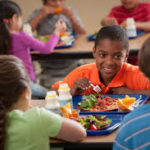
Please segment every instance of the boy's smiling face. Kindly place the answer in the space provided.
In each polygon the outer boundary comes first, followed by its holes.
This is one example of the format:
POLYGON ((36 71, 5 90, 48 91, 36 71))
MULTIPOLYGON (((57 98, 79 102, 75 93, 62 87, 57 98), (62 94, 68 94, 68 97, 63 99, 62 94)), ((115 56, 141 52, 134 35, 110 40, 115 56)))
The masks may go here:
POLYGON ((95 47, 93 50, 93 55, 96 60, 96 65, 100 73, 102 79, 104 83, 109 82, 110 82, 121 68, 123 64, 124 61, 126 61, 128 54, 127 50, 125 50, 125 49, 122 42, 114 40, 111 40, 108 38, 104 39, 99 40, 99 42, 98 43, 95 50, 95 47))

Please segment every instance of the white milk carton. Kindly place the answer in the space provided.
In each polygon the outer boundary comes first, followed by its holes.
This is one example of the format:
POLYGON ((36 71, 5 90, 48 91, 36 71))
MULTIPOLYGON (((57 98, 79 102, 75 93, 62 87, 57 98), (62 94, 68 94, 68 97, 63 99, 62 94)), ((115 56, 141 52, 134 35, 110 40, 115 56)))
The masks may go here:
POLYGON ((133 38, 137 36, 137 33, 134 19, 132 18, 127 18, 127 22, 126 31, 129 38, 133 38))
POLYGON ((69 102, 72 103, 72 97, 70 93, 70 89, 67 83, 63 83, 59 85, 59 89, 58 90, 59 94, 59 98, 57 99, 59 99, 59 103, 61 106, 65 105, 69 102))
POLYGON ((45 107, 47 109, 52 111, 56 113, 59 113, 60 109, 60 104, 58 102, 58 97, 56 93, 56 91, 48 91, 46 95, 45 99, 47 103, 45 107))

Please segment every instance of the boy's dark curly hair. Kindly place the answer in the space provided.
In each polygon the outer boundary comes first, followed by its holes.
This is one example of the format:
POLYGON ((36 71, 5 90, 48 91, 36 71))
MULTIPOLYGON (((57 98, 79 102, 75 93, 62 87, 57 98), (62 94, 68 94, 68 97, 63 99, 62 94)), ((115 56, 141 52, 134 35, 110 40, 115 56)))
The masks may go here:
POLYGON ((125 49, 128 50, 129 48, 128 37, 126 31, 124 29, 117 25, 109 25, 102 27, 97 34, 95 42, 95 49, 98 44, 100 40, 108 38, 108 39, 122 42, 125 49))

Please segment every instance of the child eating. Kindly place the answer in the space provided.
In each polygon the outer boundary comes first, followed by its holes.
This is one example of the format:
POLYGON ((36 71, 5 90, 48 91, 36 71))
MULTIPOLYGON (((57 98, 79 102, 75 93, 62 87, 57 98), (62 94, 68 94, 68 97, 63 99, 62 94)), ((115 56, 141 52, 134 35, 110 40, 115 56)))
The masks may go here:
POLYGON ((79 67, 74 70, 69 74, 65 77, 63 81, 55 83, 52 87, 52 88, 57 90, 59 86, 60 83, 63 82, 68 83, 68 84, 71 89, 71 94, 74 95, 86 95, 94 93, 96 93, 93 87, 91 86, 96 86, 97 85, 101 89, 99 93, 102 94, 138 94, 145 94, 150 95, 150 83, 148 80, 142 73, 137 66, 129 65, 131 64, 126 63, 127 58, 129 54, 129 50, 128 39, 127 35, 124 29, 116 25, 110 25, 108 26, 104 26, 104 27, 100 29, 96 38, 95 45, 93 49, 93 55, 96 60, 96 63, 91 64, 87 64, 79 67))
POLYGON ((49 144, 50 140, 49 137, 53 137, 67 141, 74 142, 79 141, 84 139, 86 135, 86 132, 82 125, 72 120, 67 119, 60 116, 44 109, 45 108, 39 108, 37 107, 29 109, 29 105, 31 98, 30 80, 28 74, 25 69, 22 61, 15 56, 7 55, 1 55, 0 58, 0 117, 0 150, 19 150, 24 149, 29 150, 49 150, 49 144))

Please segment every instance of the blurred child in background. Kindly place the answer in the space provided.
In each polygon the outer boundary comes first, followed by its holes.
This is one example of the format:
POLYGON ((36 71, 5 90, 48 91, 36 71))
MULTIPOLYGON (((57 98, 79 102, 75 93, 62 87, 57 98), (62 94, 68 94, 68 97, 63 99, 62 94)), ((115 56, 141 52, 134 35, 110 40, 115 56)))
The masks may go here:
MULTIPOLYGON (((138 108, 125 117, 119 130, 117 134, 113 149, 113 150, 136 149, 149 150, 150 148, 150 119, 149 121, 150 115, 150 104, 147 104, 143 106, 138 108)), ((144 43, 140 51, 139 52, 139 66, 141 70, 148 79, 150 80, 150 39, 147 39, 144 43)))
MULTIPOLYGON (((108 16, 102 19, 101 23, 104 27, 104 25, 108 25, 112 24, 119 25, 124 28, 126 28, 127 24, 127 18, 134 18, 135 22, 136 29, 140 30, 149 31, 150 31, 150 3, 148 2, 139 2, 139 0, 120 0, 122 4, 121 6, 117 6, 113 8, 112 9, 108 16)), ((128 58, 128 62, 134 65, 138 65, 138 61, 137 57, 130 57, 132 58, 128 58)))
MULTIPOLYGON (((129 54, 128 35, 127 37, 126 31, 122 28, 116 25, 110 25, 104 27, 100 29, 96 38, 95 45, 93 49, 93 55, 96 60, 96 63, 91 64, 87 64, 79 67, 74 70, 68 75, 65 78, 62 82, 69 83, 68 84, 71 89, 71 94, 74 95, 86 95, 94 93, 96 93, 91 85, 91 83, 96 86, 97 85, 99 86, 101 90, 99 93, 102 94, 138 94, 145 94, 150 95, 150 83, 147 78, 143 75, 137 66, 129 65, 131 64, 126 63, 127 58, 129 54)), ((59 85, 61 82, 57 82, 51 87, 54 89, 58 89, 59 85)))
POLYGON ((43 4, 43 6, 41 9, 37 9, 33 12, 29 18, 29 22, 32 28, 32 29, 37 31, 38 35, 43 35, 52 34, 55 28, 55 25, 57 21, 61 18, 66 24, 67 28, 66 31, 72 33, 81 34, 85 33, 85 31, 82 24, 80 19, 77 13, 73 9, 69 7, 65 7, 65 0, 42 0, 43 4))
MULTIPOLYGON (((46 35, 51 34, 54 32, 54 28, 56 23, 60 18, 65 22, 67 27, 66 31, 70 34, 84 34, 85 32, 83 25, 80 18, 75 10, 70 7, 66 7, 65 4, 65 0, 42 0, 43 4, 43 7, 34 11, 33 12, 30 16, 28 20, 33 30, 36 30, 38 35, 46 35)), ((84 64, 84 60, 70 59, 60 58, 62 59, 44 60, 39 60, 42 70, 43 68, 42 76, 45 75, 45 79, 43 79, 43 83, 45 86, 49 86, 49 84, 52 84, 57 81, 63 78, 71 71, 78 66, 84 64)))
POLYGON ((72 120, 64 118, 58 115, 46 110, 43 108, 34 107, 36 108, 29 109, 29 105, 31 98, 30 80, 28 74, 25 70, 24 66, 21 60, 16 57, 9 55, 1 55, 0 58, 0 117, 0 150, 19 150, 23 149, 30 150, 50 150, 50 141, 49 137, 53 137, 72 142, 83 140, 86 136, 86 132, 82 125, 72 120))
POLYGON ((150 31, 150 3, 148 2, 139 2, 139 0, 120 0, 122 4, 121 6, 117 6, 113 8, 112 9, 108 16, 102 19, 101 23, 104 27, 104 25, 108 25, 112 24, 119 25, 124 28, 126 27, 126 19, 129 18, 134 18, 135 22, 136 28, 141 30, 150 31))
POLYGON ((62 20, 58 20, 56 24, 56 28, 54 32, 48 42, 44 43, 40 41, 39 41, 25 33, 21 31, 22 28, 21 11, 18 5, 11 1, 7 1, 3 0, 1 1, 0 2, 0 54, 11 54, 16 56, 21 59, 24 63, 27 70, 30 76, 31 80, 31 88, 33 93, 32 96, 36 98, 44 98, 47 91, 45 88, 35 83, 35 74, 33 69, 31 56, 30 53, 31 48, 37 50, 41 53, 51 53, 54 48, 59 40, 59 38, 60 32, 64 31, 66 27, 63 21, 62 20))

